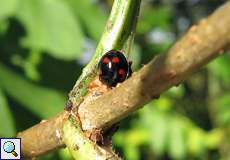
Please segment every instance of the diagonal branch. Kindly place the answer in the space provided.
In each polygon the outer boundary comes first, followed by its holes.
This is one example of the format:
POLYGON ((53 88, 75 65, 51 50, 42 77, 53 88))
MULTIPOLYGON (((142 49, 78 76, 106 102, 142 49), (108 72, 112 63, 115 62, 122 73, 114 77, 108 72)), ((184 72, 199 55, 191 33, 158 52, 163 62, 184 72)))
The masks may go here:
MULTIPOLYGON (((112 10, 101 39, 98 45, 94 55, 90 62, 84 69, 81 75, 69 95, 69 99, 65 107, 73 107, 72 110, 77 110, 80 103, 84 100, 88 90, 89 83, 97 76, 98 62, 101 56, 109 50, 114 49, 122 50, 126 55, 128 55, 133 42, 136 25, 138 17, 141 0, 115 0, 113 4, 112 10)), ((63 127, 62 118, 63 118, 69 115, 67 113, 64 117, 63 114, 59 115, 51 120, 45 122, 40 125, 35 126, 25 132, 17 134, 19 137, 28 136, 30 138, 23 138, 22 143, 23 153, 24 157, 33 157, 45 152, 47 152, 58 144, 64 144, 59 137, 63 137, 61 128, 63 127), (46 141, 46 137, 50 137, 50 139, 46 141), (51 128, 47 128, 47 126, 52 126, 51 128), (47 132, 50 131, 50 134, 47 132), (48 145, 44 144, 48 143, 48 145)), ((66 143, 72 140, 66 139, 65 138, 66 143)), ((72 129, 75 130, 74 124, 72 129)))
POLYGON ((60 113, 56 116, 46 121, 42 121, 38 124, 22 132, 19 132, 17 136, 18 137, 22 139, 22 150, 23 158, 34 157, 38 156, 60 147, 63 146, 62 137, 62 128, 64 123, 68 118, 70 113, 66 112, 61 112, 63 113, 60 113))
POLYGON ((115 0, 113 4, 112 10, 104 30, 103 34, 92 59, 83 70, 83 71, 69 95, 69 99, 74 105, 74 111, 77 107, 82 101, 85 95, 87 94, 88 90, 89 83, 96 77, 97 73, 97 68, 98 62, 102 55, 108 51, 113 49, 122 50, 128 56, 133 41, 137 20, 139 13, 139 11, 141 0, 115 0))
POLYGON ((110 92, 108 92, 91 103, 87 105, 80 105, 78 112, 81 120, 82 126, 84 130, 90 130, 96 128, 103 128, 108 127, 122 119, 148 102, 155 97, 159 97, 160 94, 171 87, 177 85, 183 81, 194 72, 224 51, 230 45, 230 17, 228 16, 230 13, 230 1, 216 11, 213 15, 206 19, 202 20, 199 24, 192 26, 185 36, 178 41, 168 52, 157 57, 135 74, 132 77, 110 92))
MULTIPOLYGON (((218 9, 209 17, 201 21, 198 25, 194 25, 167 53, 159 56, 153 60, 139 71, 133 74, 133 76, 118 87, 109 92, 106 93, 94 101, 83 106, 84 105, 79 106, 79 114, 82 124, 83 130, 90 130, 96 128, 106 128, 117 122, 139 108, 144 104, 156 97, 169 88, 183 82, 186 78, 216 57, 222 54, 230 45, 230 2, 226 2, 223 6, 218 9)), ((18 136, 22 138, 23 148, 23 153, 28 153, 28 156, 35 156, 62 145, 58 140, 52 142, 52 145, 46 144, 53 147, 48 149, 44 146, 39 146, 41 150, 38 154, 32 154, 27 150, 34 150, 28 144, 32 143, 30 137, 32 135, 37 135, 42 131, 38 131, 44 123, 41 123, 23 132, 18 136), (43 151, 42 147, 47 149, 43 151)), ((55 135, 52 124, 49 119, 44 127, 48 130, 42 134, 46 137, 50 137, 51 135, 55 135)), ((33 139, 33 143, 40 141, 44 141, 51 142, 46 139, 37 139, 33 139)), ((40 144, 44 145, 46 143, 38 143, 40 144)), ((55 119, 52 120, 54 123, 55 119)))

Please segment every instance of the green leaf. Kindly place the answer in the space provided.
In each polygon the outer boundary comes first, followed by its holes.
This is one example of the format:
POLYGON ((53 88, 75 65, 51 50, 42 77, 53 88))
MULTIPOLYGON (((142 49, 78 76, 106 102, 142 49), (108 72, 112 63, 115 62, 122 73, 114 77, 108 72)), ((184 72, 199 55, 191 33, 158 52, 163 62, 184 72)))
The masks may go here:
POLYGON ((81 21, 84 25, 92 38, 95 40, 99 40, 99 38, 100 38, 106 22, 106 18, 107 18, 104 13, 103 13, 101 8, 99 8, 99 5, 95 5, 92 0, 70 0, 66 1, 68 2, 77 16, 78 17, 79 17, 81 21))
POLYGON ((31 49, 39 51, 43 51, 48 52, 52 56, 56 58, 67 60, 72 60, 77 58, 80 54, 82 50, 83 44, 83 35, 77 20, 72 13, 70 8, 65 1, 57 0, 21 0, 20 3, 19 9, 17 13, 17 17, 21 23, 25 26, 27 32, 27 36, 22 41, 23 45, 31 49))
POLYGON ((154 27, 159 27, 166 30, 170 28, 170 19, 172 15, 172 10, 168 7, 156 7, 154 8, 145 8, 145 9, 142 14, 137 26, 137 32, 140 33, 144 33, 148 32, 154 27))
POLYGON ((213 100, 213 106, 216 116, 216 120, 217 118, 218 125, 222 126, 224 125, 229 126, 230 122, 230 93, 225 93, 225 95, 219 96, 213 100))
POLYGON ((0 35, 4 35, 2 34, 6 33, 7 30, 9 26, 9 21, 5 20, 3 20, 1 21, 0 19, 0 35))
POLYGON ((12 55, 11 59, 11 63, 23 69, 25 73, 26 77, 34 81, 38 81, 41 78, 38 70, 38 66, 41 62, 42 58, 42 54, 41 54, 34 50, 30 50, 32 51, 29 53, 27 58, 22 58, 24 57, 20 54, 16 54, 12 55))
POLYGON ((15 132, 16 133, 14 124, 12 115, 10 110, 9 109, 9 105, 8 107, 7 101, 2 91, 0 89, 0 136, 9 137, 15 136, 15 132))
POLYGON ((222 141, 224 137, 224 134, 226 134, 222 131, 225 131, 219 128, 215 128, 217 129, 214 129, 206 133, 206 134, 204 142, 205 142, 207 147, 210 149, 214 149, 220 147, 222 145, 222 141))
POLYGON ((169 151, 171 156, 176 159, 181 159, 185 158, 186 155, 185 134, 183 119, 178 118, 174 116, 170 119, 172 119, 169 125, 170 125, 170 132, 169 137, 170 135, 169 142, 169 151))
POLYGON ((132 145, 126 144, 125 148, 124 149, 125 154, 127 159, 130 160, 136 160, 140 159, 140 152, 137 147, 132 145))
POLYGON ((230 72, 229 67, 230 69, 230 62, 229 64, 230 59, 228 55, 223 55, 218 57, 210 63, 208 64, 208 68, 210 71, 210 73, 224 81, 225 83, 229 84, 230 82, 230 72))
POLYGON ((188 148, 190 153, 194 155, 200 155, 200 156, 204 154, 205 150, 205 145, 204 138, 205 134, 204 131, 199 128, 195 128, 191 130, 190 130, 188 137, 188 148))
POLYGON ((20 76, 13 72, 8 68, 7 68, 1 64, 0 65, 0 86, 11 96, 25 107, 34 113, 42 118, 48 118, 56 114, 62 110, 64 105, 65 101, 64 95, 59 92, 55 90, 36 85, 24 79, 20 76))
POLYGON ((151 143, 152 146, 154 150, 157 155, 161 155, 166 151, 167 147, 167 142, 169 139, 168 140, 169 130, 168 125, 169 117, 165 114, 159 112, 154 115, 151 116, 154 116, 154 120, 152 122, 152 128, 151 132, 152 136, 152 139, 150 139, 151 143))
POLYGON ((60 149, 58 150, 58 154, 60 158, 60 159, 65 160, 66 159, 67 160, 67 159, 71 160, 72 158, 72 156, 71 156, 69 151, 67 147, 66 148, 60 149))
POLYGON ((8 17, 13 15, 17 8, 18 2, 18 0, 0 0, 0 5, 1 3, 0 8, 0 21, 4 19, 8 18, 8 17))

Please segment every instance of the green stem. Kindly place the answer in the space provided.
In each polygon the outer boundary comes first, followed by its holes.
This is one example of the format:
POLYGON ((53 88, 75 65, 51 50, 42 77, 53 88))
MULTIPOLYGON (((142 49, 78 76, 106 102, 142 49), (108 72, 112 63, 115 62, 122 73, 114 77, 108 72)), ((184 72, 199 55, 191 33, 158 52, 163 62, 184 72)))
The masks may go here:
POLYGON ((83 132, 79 124, 76 122, 74 117, 70 116, 68 120, 65 123, 63 127, 63 139, 70 152, 74 159, 81 160, 89 160, 93 159, 102 160, 120 160, 120 158, 114 153, 99 146, 95 143, 88 139, 83 132))
POLYGON ((108 51, 114 49, 121 50, 127 55, 129 54, 131 46, 132 45, 135 31, 137 20, 139 13, 140 4, 141 0, 115 0, 112 9, 110 16, 108 20, 101 39, 98 45, 94 56, 90 62, 83 70, 82 74, 76 83, 72 91, 70 92, 69 97, 73 103, 75 108, 79 105, 82 99, 86 94, 89 83, 96 77, 98 71, 97 66, 99 60, 102 55, 108 51))

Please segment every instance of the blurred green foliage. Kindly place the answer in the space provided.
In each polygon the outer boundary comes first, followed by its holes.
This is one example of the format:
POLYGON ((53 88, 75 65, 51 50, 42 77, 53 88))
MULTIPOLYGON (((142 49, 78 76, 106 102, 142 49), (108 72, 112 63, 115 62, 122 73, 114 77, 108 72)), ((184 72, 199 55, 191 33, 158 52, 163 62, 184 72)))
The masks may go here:
MULTIPOLYGON (((17 132, 25 129, 37 123, 42 119, 50 117, 61 111, 67 98, 67 94, 71 89, 80 74, 83 67, 88 62, 103 31, 112 4, 112 0, 86 0, 82 1, 76 0, 0 0, 0 137, 13 137, 17 132)), ((230 159, 230 59, 230 55, 226 53, 209 64, 178 87, 173 87, 159 98, 146 105, 140 110, 127 118, 120 123, 120 128, 113 138, 116 150, 128 160, 135 160, 142 159, 146 160, 159 159, 205 159, 209 160, 230 159)), ((133 67, 135 71, 158 54, 165 52, 172 44, 189 26, 210 13, 224 2, 224 0, 173 0, 169 1, 149 0, 143 0, 134 46, 130 58, 133 62, 133 67)), ((64 149, 47 154, 39 159, 71 159, 68 150, 64 149)))

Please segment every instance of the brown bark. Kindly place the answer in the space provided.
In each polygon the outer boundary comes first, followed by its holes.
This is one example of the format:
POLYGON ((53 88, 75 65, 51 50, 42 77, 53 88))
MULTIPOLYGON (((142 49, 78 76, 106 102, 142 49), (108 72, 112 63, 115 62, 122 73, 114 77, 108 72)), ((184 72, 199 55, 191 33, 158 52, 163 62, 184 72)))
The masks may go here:
POLYGON ((62 127, 64 123, 63 123, 67 118, 69 114, 68 112, 63 112, 52 118, 46 121, 42 121, 38 124, 22 132, 19 132, 17 136, 18 137, 22 139, 22 145, 21 143, 23 157, 24 159, 28 157, 35 157, 39 155, 43 154, 49 151, 57 148, 63 146, 62 137, 62 127))
POLYGON ((178 41, 168 52, 157 57, 132 76, 132 77, 110 92, 105 93, 104 95, 87 105, 80 105, 78 111, 81 121, 83 129, 88 130, 95 128, 102 128, 110 126, 145 104, 155 97, 157 97, 164 91, 173 86, 177 85, 202 66, 223 52, 230 43, 230 16, 230 3, 226 3, 226 5, 218 9, 213 15, 206 19, 200 21, 200 24, 192 26, 185 36, 178 41))
MULTIPOLYGON (((118 87, 109 92, 106 93, 97 99, 85 105, 80 105, 78 112, 81 120, 82 126, 84 130, 89 130, 97 128, 106 128, 119 121, 151 100, 156 97, 169 88, 177 85, 184 81, 189 76, 211 60, 225 51, 230 45, 230 2, 228 2, 218 9, 209 17, 207 19, 201 20, 199 24, 192 26, 188 32, 165 54, 159 56, 146 65, 139 71, 133 74, 133 76, 118 87)), ((55 148, 62 145, 60 141, 55 138, 56 130, 62 128, 62 114, 57 117, 45 123, 41 123, 23 132, 18 136, 22 138, 23 148, 23 154, 30 156, 42 154, 55 148), (35 151, 32 155, 31 151, 35 151)))

